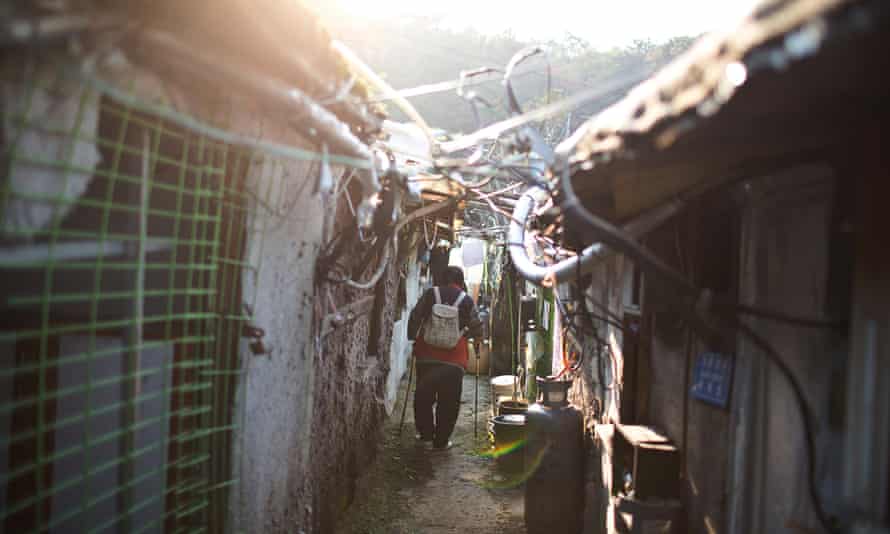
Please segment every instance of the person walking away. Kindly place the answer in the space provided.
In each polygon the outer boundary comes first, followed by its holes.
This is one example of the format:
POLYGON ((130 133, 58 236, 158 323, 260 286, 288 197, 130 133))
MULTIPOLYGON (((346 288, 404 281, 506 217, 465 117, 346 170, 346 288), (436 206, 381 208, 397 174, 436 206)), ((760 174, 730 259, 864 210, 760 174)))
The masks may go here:
POLYGON ((441 285, 427 289, 409 315, 408 335, 414 342, 413 352, 416 364, 417 378, 413 407, 418 440, 426 445, 431 443, 433 450, 443 450, 451 447, 450 438, 459 414, 463 376, 468 364, 468 338, 479 339, 482 334, 482 325, 472 299, 467 295, 463 272, 459 267, 449 266, 442 272, 441 285))

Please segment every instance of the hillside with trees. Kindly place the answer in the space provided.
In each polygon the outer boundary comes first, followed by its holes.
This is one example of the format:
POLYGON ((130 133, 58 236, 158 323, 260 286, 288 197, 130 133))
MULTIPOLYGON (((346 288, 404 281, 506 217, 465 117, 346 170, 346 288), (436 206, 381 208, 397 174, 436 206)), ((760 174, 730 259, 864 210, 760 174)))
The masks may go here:
MULTIPOLYGON (((663 43, 640 39, 622 48, 599 50, 577 35, 568 34, 561 39, 544 42, 526 41, 509 32, 496 35, 484 34, 472 29, 455 30, 446 28, 435 17, 417 17, 392 19, 360 20, 321 11, 333 35, 354 49, 395 88, 400 89, 457 79, 461 71, 485 67, 504 68, 516 52, 532 44, 542 46, 548 53, 530 58, 517 68, 513 78, 515 91, 524 108, 531 109, 547 100, 547 61, 551 69, 550 99, 554 100, 608 81, 627 80, 627 88, 656 70, 687 49, 695 41, 693 37, 680 36, 663 43)), ((432 126, 452 132, 473 131, 477 125, 471 106, 452 91, 413 97, 412 101, 432 126)), ((491 105, 480 110, 482 122, 487 123, 507 117, 505 93, 498 74, 475 77, 470 88, 491 105)), ((560 119, 561 129, 571 131, 585 119, 621 96, 624 91, 617 91, 588 104, 560 119)), ((390 113, 399 118, 393 106, 389 106, 390 113)))

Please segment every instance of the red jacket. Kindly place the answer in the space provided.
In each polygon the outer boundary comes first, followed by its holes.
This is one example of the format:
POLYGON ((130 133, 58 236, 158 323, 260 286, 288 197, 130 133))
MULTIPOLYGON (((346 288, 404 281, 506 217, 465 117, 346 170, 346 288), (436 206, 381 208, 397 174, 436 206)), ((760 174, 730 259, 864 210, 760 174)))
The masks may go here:
MULTIPOLYGON (((460 327, 467 329, 467 335, 461 337, 457 345, 451 349, 444 349, 433 347, 424 342, 420 333, 421 326, 430 313, 435 299, 432 289, 427 289, 410 314, 408 329, 409 339, 414 339, 413 353, 418 361, 431 360, 456 365, 466 370, 469 358, 467 336, 472 337, 478 338, 482 333, 482 326, 472 300, 468 295, 459 305, 460 327)), ((452 303, 456 300, 462 289, 455 285, 440 287, 440 291, 443 303, 452 303)))
POLYGON ((451 349, 443 349, 431 346, 427 344, 420 337, 414 341, 413 353, 418 361, 431 360, 457 365, 466 370, 468 366, 469 355, 468 352, 468 343, 466 337, 461 337, 457 345, 451 349))

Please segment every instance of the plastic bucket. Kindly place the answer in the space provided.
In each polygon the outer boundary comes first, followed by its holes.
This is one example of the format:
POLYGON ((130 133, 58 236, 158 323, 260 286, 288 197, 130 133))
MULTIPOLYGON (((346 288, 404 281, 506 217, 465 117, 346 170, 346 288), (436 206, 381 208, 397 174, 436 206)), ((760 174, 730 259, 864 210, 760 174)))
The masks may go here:
POLYGON ((524 468, 524 464, 526 433, 526 416, 521 414, 506 414, 491 418, 491 427, 494 439, 494 455, 497 467, 507 473, 512 474, 520 474, 524 468))
POLYGON ((498 405, 498 415, 523 415, 527 413, 529 404, 525 401, 521 400, 503 400, 498 405))
POLYGON ((492 389, 492 396, 496 399, 499 397, 505 396, 512 397, 514 386, 514 380, 518 379, 513 375, 499 375, 492 378, 490 381, 492 389))

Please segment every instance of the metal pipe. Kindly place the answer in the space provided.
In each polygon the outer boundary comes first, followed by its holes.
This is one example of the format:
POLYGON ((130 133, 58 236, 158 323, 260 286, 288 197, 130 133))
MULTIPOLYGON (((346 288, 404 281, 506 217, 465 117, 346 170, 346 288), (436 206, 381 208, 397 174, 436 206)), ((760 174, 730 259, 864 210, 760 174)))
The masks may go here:
POLYGON ((352 67, 356 70, 359 75, 378 88, 384 95, 393 97, 395 104, 414 122, 419 126, 428 140, 431 150, 435 153, 437 145, 435 138, 429 126, 414 106, 403 97, 366 64, 348 47, 344 43, 334 40, 330 46, 352 67))
POLYGON ((574 192, 567 166, 561 178, 562 193, 564 198, 562 205, 567 222, 575 223, 587 233, 614 247, 639 265, 642 270, 674 292, 673 299, 696 299, 695 308, 681 305, 677 307, 678 312, 689 321, 693 328, 699 327, 706 331, 711 328, 701 321, 699 307, 729 323, 767 356, 789 383, 799 409, 806 443, 807 461, 807 479, 809 495, 815 513, 823 529, 832 534, 839 531, 828 519, 818 492, 815 470, 816 456, 813 415, 806 400, 801 384, 791 369, 769 342, 738 317, 738 306, 734 303, 715 296, 706 290, 700 290, 681 273, 641 246, 634 237, 586 210, 581 204, 574 192))
MULTIPOLYGON (((139 54, 146 63, 157 62, 159 58, 191 74, 210 73, 209 79, 218 84, 223 79, 227 84, 258 96, 262 102, 276 107, 286 113, 290 113, 294 124, 299 124, 301 132, 320 143, 326 143, 332 152, 373 163, 374 159, 369 147, 351 132, 349 126, 302 91, 277 80, 265 77, 240 65, 236 66, 213 54, 187 46, 171 35, 153 29, 138 34, 138 40, 145 47, 134 47, 132 53, 139 54)), ((365 186, 367 194, 381 190, 381 186, 374 172, 361 172, 359 178, 365 186)))
POLYGON ((91 14, 65 14, 29 17, 24 16, 11 18, 0 22, 0 46, 13 45, 29 45, 46 41, 65 38, 75 34, 91 31, 97 31, 123 26, 126 21, 120 16, 112 14, 89 13, 91 14))
MULTIPOLYGON (((547 266, 538 265, 528 257, 525 247, 525 225, 534 208, 550 194, 541 187, 533 187, 524 193, 516 203, 509 226, 507 243, 509 247, 511 259, 518 272, 529 281, 540 284, 549 276, 555 284, 577 276, 580 268, 582 273, 587 271, 595 261, 603 259, 611 252, 603 243, 595 243, 586 248, 578 255, 547 266)), ((682 209, 686 203, 678 200, 666 204, 644 214, 626 224, 623 229, 635 238, 646 234, 663 223, 682 209)))
MULTIPOLYGON (((52 245, 45 243, 33 243, 4 247, 0 247, 0 266, 7 268, 22 268, 30 265, 48 263, 51 258, 58 262, 62 262, 83 259, 93 259, 99 256, 108 257, 119 256, 125 253, 127 242, 119 240, 91 241, 68 241, 56 243, 52 245)), ((146 239, 145 247, 147 253, 157 252, 169 249, 173 243, 173 239, 150 237, 146 239)))

